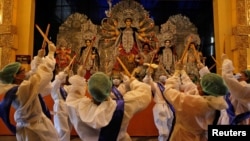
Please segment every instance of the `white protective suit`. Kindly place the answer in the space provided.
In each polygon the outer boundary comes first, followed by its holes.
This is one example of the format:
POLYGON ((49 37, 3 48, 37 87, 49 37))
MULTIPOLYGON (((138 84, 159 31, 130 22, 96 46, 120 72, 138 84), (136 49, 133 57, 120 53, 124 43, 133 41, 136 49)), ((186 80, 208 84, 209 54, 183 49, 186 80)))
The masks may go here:
POLYGON ((61 93, 60 88, 61 87, 65 88, 66 90, 68 86, 64 85, 65 87, 62 86, 62 83, 65 83, 66 81, 67 74, 66 73, 62 71, 57 74, 54 81, 52 83, 52 87, 51 96, 54 102, 53 108, 54 114, 53 119, 54 117, 54 125, 58 133, 60 140, 61 141, 70 141, 71 132, 72 126, 70 121, 68 112, 68 108, 66 104, 65 100, 61 93))
MULTIPOLYGON (((169 105, 167 103, 163 97, 163 93, 160 89, 157 83, 153 81, 152 77, 148 75, 147 74, 143 80, 143 82, 149 84, 151 87, 154 97, 154 99, 153 99, 155 103, 153 109, 153 114, 154 122, 157 128, 159 134, 158 139, 158 141, 167 141, 168 137, 169 138, 172 128, 174 117, 173 111, 171 110, 169 105)), ((164 88, 164 84, 161 83, 164 88)), ((159 81, 158 83, 160 83, 159 81)))
POLYGON ((175 114, 176 120, 172 134, 169 141, 207 141, 207 135, 208 125, 211 125, 213 123, 215 116, 215 110, 227 109, 227 104, 222 96, 217 97, 211 96, 202 96, 195 94, 197 90, 192 89, 188 88, 191 84, 193 82, 189 79, 190 82, 186 81, 183 84, 183 77, 187 77, 186 72, 182 70, 181 72, 176 73, 166 81, 164 94, 166 98, 173 106, 175 110, 175 114), (181 73, 181 78, 180 76, 181 73))
MULTIPOLYGON (((45 116, 42 110, 40 102, 38 96, 39 93, 42 93, 43 89, 48 85, 53 77, 53 72, 56 62, 54 58, 54 52, 50 52, 44 59, 42 64, 40 64, 34 74, 31 75, 28 80, 25 80, 20 84, 16 93, 17 97, 13 103, 15 107, 16 111, 15 112, 14 117, 16 124, 16 137, 18 141, 47 141, 51 140, 55 141, 59 141, 58 135, 53 125, 52 121, 45 116)), ((11 88, 16 85, 10 84, 4 84, 0 83, 0 93, 2 94, 7 92, 11 88)))
MULTIPOLYGON (((31 75, 35 74, 36 70, 37 70, 38 66, 44 62, 44 57, 42 57, 38 55, 34 57, 30 64, 31 68, 31 70, 26 73, 27 80, 31 75)), ((50 94, 52 88, 51 86, 51 82, 49 82, 47 86, 46 84, 46 88, 45 86, 40 93, 42 97, 44 97, 50 94)), ((39 55, 39 52, 38 53, 39 55)))
MULTIPOLYGON (((231 102, 234 108, 235 112, 236 115, 249 111, 250 111, 250 84, 248 84, 244 81, 239 82, 234 76, 233 71, 234 69, 232 61, 228 59, 226 59, 223 61, 222 68, 222 76, 228 88, 230 95, 229 99, 231 102)), ((226 110, 223 110, 220 117, 219 124, 229 124, 229 118, 227 113, 226 110)), ((243 121, 238 124, 245 125, 249 125, 249 119, 247 119, 243 121)))
MULTIPOLYGON (((100 132, 102 127, 104 127, 109 124, 117 105, 115 100, 110 97, 99 105, 94 104, 92 100, 85 95, 86 88, 86 84, 83 80, 83 78, 76 75, 70 78, 69 81, 72 85, 68 92, 68 96, 66 102, 69 108, 69 112, 71 121, 73 125, 81 140, 86 141, 98 141, 100 132)), ((118 135, 117 141, 132 141, 128 133, 127 134, 127 129, 130 119, 137 113, 143 110, 150 104, 151 100, 151 91, 150 86, 135 79, 129 84, 131 90, 127 92, 123 95, 124 103, 124 113, 120 131, 118 135)))
MULTIPOLYGON (((129 92, 129 89, 125 83, 120 79, 119 85, 115 85, 114 84, 114 83, 113 81, 113 86, 115 86, 115 87, 120 93, 122 95, 124 95, 128 90, 129 92)), ((110 95, 112 99, 116 99, 116 97, 114 93, 112 91, 110 95)), ((128 79, 127 77, 126 79, 128 79)))

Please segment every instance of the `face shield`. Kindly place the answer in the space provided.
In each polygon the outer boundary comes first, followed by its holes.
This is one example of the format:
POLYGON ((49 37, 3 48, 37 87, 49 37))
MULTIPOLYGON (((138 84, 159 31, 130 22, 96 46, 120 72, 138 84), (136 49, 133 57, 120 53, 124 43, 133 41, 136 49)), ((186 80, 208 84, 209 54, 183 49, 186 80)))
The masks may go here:
POLYGON ((159 77, 159 81, 163 83, 165 83, 167 79, 167 76, 162 75, 159 77))
POLYGON ((113 79, 112 81, 115 86, 118 86, 121 82, 121 80, 119 79, 113 79))

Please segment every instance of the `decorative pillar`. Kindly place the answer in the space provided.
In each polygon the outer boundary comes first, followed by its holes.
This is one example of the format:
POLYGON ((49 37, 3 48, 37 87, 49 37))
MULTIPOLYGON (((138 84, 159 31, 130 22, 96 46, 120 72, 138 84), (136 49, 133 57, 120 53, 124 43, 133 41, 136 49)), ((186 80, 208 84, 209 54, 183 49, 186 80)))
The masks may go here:
POLYGON ((0 0, 0 17, 1 15, 0 19, 2 20, 0 23, 0 69, 7 64, 13 61, 14 61, 14 57, 16 48, 14 46, 14 40, 16 32, 16 28, 17 27, 13 26, 13 1, 15 0, 0 0))
POLYGON ((235 46, 230 50, 233 52, 235 68, 237 69, 237 72, 249 68, 248 66, 249 62, 248 62, 250 54, 248 54, 249 50, 250 39, 249 34, 250 36, 250 0, 236 0, 235 3, 236 9, 235 14, 236 14, 235 18, 236 20, 236 24, 234 28, 233 26, 232 34, 234 38, 232 46, 235 46))

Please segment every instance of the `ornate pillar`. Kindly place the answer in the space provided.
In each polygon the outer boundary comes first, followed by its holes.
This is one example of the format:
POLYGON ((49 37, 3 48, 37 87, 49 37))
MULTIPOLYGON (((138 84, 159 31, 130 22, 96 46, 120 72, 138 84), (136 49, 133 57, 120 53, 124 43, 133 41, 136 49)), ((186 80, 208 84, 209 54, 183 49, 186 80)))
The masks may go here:
POLYGON ((237 26, 233 27, 232 35, 234 36, 234 42, 233 46, 231 50, 232 51, 235 58, 234 60, 235 64, 235 68, 239 71, 246 69, 249 62, 247 62, 248 58, 248 50, 250 42, 250 36, 249 38, 250 32, 250 0, 237 0, 235 1, 236 11, 236 17, 235 15, 236 21, 236 25, 237 26))
POLYGON ((14 0, 0 0, 0 14, 2 21, 1 23, 0 21, 0 69, 7 64, 13 61, 13 56, 16 49, 14 47, 14 36, 16 33, 16 28, 17 27, 13 26, 13 4, 14 0))

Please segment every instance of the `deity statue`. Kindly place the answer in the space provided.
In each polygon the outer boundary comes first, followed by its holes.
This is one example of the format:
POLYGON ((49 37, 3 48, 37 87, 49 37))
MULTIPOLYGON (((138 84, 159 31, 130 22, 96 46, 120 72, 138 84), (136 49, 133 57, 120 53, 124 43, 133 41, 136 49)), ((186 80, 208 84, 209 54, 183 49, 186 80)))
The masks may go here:
POLYGON ((79 61, 83 63, 80 65, 83 65, 86 71, 85 78, 86 79, 88 79, 91 75, 97 71, 100 66, 100 59, 97 47, 93 46, 92 42, 94 42, 94 40, 90 39, 86 39, 85 42, 85 46, 81 47, 80 52, 80 58, 81 60, 79 61))
POLYGON ((198 35, 192 33, 188 35, 185 40, 185 43, 186 53, 184 49, 184 51, 183 63, 185 66, 187 74, 188 74, 193 81, 194 82, 196 83, 199 79, 200 78, 199 74, 199 70, 197 66, 198 63, 203 61, 202 53, 198 50, 199 48, 200 43, 200 39, 198 35))
MULTIPOLYGON (((118 56, 124 64, 129 72, 132 72, 137 65, 135 60, 137 55, 142 51, 142 44, 150 42, 150 38, 154 35, 154 20, 150 19, 148 14, 139 3, 132 1, 130 4, 124 1, 120 1, 119 5, 115 5, 109 12, 110 16, 104 19, 103 19, 101 27, 101 34, 102 38, 107 46, 107 47, 112 47, 114 55, 115 56, 111 56, 116 60, 116 56, 118 56), (140 12, 137 12, 139 8, 140 12)), ((122 68, 118 61, 114 61, 113 69, 122 71, 122 68)))
POLYGON ((173 34, 169 32, 166 33, 164 33, 163 40, 162 38, 164 44, 161 46, 160 47, 157 56, 158 54, 158 60, 159 65, 163 67, 166 71, 169 74, 167 75, 172 75, 174 73, 175 67, 174 69, 175 63, 178 59, 178 57, 176 51, 174 40, 173 34))
POLYGON ((60 39, 60 41, 58 43, 56 51, 56 70, 59 71, 63 70, 64 68, 68 66, 72 58, 71 55, 71 48, 70 43, 69 45, 65 39, 60 39))

